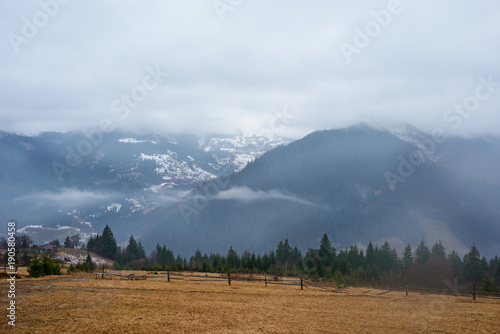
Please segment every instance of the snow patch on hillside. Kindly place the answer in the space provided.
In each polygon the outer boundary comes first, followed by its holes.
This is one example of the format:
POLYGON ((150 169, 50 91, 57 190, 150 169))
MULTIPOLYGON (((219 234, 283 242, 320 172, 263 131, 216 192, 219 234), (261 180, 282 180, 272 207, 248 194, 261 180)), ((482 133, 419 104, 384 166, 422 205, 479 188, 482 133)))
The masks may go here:
POLYGON ((189 163, 183 160, 179 159, 177 153, 167 150, 167 154, 157 154, 149 155, 141 153, 140 159, 144 161, 149 160, 154 161, 157 166, 155 170, 157 174, 162 176, 166 180, 187 180, 192 182, 203 181, 215 178, 216 176, 193 163, 189 163))
POLYGON ((117 203, 113 203, 107 206, 107 211, 110 211, 119 212, 122 206, 121 204, 117 203))
POLYGON ((123 139, 118 139, 119 142, 124 143, 129 143, 133 144, 144 143, 148 142, 154 144, 158 144, 158 142, 157 141, 147 140, 139 140, 132 138, 121 138, 123 139))

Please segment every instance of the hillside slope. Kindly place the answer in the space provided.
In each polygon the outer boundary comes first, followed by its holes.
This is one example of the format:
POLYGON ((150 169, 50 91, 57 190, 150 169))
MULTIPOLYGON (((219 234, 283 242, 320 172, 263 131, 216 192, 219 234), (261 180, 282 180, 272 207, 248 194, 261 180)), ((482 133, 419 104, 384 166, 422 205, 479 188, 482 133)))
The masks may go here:
MULTIPOLYGON (((467 168, 452 168, 450 162, 466 157, 480 147, 484 149, 482 154, 490 157, 490 161, 500 161, 498 139, 494 144, 489 140, 465 141, 470 144, 461 149, 453 143, 461 141, 452 139, 436 148, 435 155, 413 156, 419 146, 408 140, 403 140, 390 132, 360 126, 347 129, 317 132, 286 146, 271 150, 250 164, 243 170, 230 178, 229 185, 221 191, 202 197, 197 209, 196 196, 187 199, 185 203, 189 211, 180 212, 179 205, 158 211, 150 220, 142 238, 146 240, 159 240, 147 230, 153 231, 175 249, 190 249, 198 247, 204 250, 225 252, 230 245, 241 251, 245 249, 260 250, 273 249, 279 240, 287 238, 302 249, 315 246, 324 233, 328 233, 336 248, 358 243, 366 245, 370 239, 376 242, 387 240, 400 250, 408 242, 416 245, 422 238, 431 244, 440 238, 449 251, 453 249, 463 253, 475 242, 485 254, 493 255, 500 252, 500 188, 491 176, 500 166, 489 166, 491 172, 481 179, 478 172, 470 169, 475 164, 484 170, 481 160, 470 161, 467 168), (434 158, 447 150, 446 165, 434 158), (185 240, 197 246, 187 247, 185 240), (399 176, 398 182, 393 182, 395 175, 399 176)), ((195 193, 204 193, 202 184, 195 193)))

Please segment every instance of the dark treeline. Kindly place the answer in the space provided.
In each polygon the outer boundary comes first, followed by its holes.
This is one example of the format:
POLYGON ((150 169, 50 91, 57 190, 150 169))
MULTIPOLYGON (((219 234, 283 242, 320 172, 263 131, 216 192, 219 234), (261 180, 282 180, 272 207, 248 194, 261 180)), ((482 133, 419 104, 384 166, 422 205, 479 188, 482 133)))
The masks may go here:
POLYGON ((277 248, 261 255, 253 252, 245 251, 240 255, 231 246, 225 256, 218 253, 208 255, 198 250, 188 260, 179 256, 175 257, 173 252, 164 245, 157 245, 148 258, 145 253, 143 246, 131 236, 127 247, 119 248, 110 229, 107 225, 102 235, 91 238, 86 246, 88 250, 115 260, 115 269, 182 270, 205 272, 220 272, 264 273, 283 276, 303 276, 315 280, 334 281, 338 284, 380 286, 414 285, 424 287, 440 288, 452 286, 465 287, 475 281, 484 292, 500 292, 500 262, 498 255, 487 261, 474 244, 462 258, 454 251, 448 254, 440 241, 436 242, 430 249, 423 240, 414 250, 409 243, 400 257, 387 241, 380 247, 370 241, 365 252, 355 245, 338 251, 331 244, 329 237, 325 233, 317 249, 311 248, 303 255, 296 246, 292 247, 287 240, 278 242, 277 248))
POLYGON ((174 270, 188 270, 204 272, 234 272, 265 273, 286 276, 304 276, 315 280, 334 281, 338 284, 374 286, 387 286, 410 285, 433 288, 440 288, 453 286, 457 289, 461 287, 465 288, 472 282, 476 282, 485 292, 500 292, 500 261, 497 255, 489 261, 481 256, 476 246, 472 245, 468 253, 461 259, 454 250, 448 255, 440 240, 430 248, 422 241, 414 251, 408 243, 401 258, 387 241, 381 247, 375 246, 370 241, 365 252, 355 246, 337 251, 325 233, 317 249, 308 249, 304 257, 297 247, 290 247, 288 240, 280 241, 275 250, 259 255, 246 251, 239 256, 232 246, 225 256, 218 254, 202 254, 198 249, 188 262, 178 256, 175 260, 172 251, 158 245, 148 259, 149 268, 159 270, 168 268, 174 270))

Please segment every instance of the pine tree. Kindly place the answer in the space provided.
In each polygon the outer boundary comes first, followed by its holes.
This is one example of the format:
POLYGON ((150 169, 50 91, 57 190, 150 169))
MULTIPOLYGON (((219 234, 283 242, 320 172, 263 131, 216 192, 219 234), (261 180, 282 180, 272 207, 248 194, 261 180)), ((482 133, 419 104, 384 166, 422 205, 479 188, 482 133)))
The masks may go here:
POLYGON ((269 257, 267 253, 268 252, 265 252, 262 258, 262 270, 263 272, 267 272, 270 267, 271 266, 269 257))
POLYGON ((138 246, 138 258, 142 259, 146 258, 146 256, 144 248, 141 242, 142 241, 139 241, 138 246))
POLYGON ((324 267, 328 267, 332 265, 333 263, 332 250, 331 243, 326 233, 325 233, 320 242, 320 247, 318 252, 319 258, 321 262, 324 267))
POLYGON ((69 236, 67 236, 64 242, 64 248, 73 248, 73 246, 71 240, 69 236))
POLYGON ((91 272, 93 268, 93 265, 92 260, 89 252, 87 255, 87 257, 83 265, 85 271, 87 272, 91 272))
POLYGON ((290 260, 291 254, 291 248, 288 242, 288 239, 286 239, 284 244, 281 240, 276 249, 276 258, 279 264, 283 265, 286 261, 290 260))
POLYGON ((257 261, 256 256, 254 252, 252 252, 250 259, 249 266, 250 270, 254 271, 257 265, 257 261))
POLYGON ((498 285, 500 285, 500 261, 498 262, 497 263, 496 268, 494 274, 494 278, 498 285))
POLYGON ((481 291, 484 292, 495 293, 500 291, 500 289, 497 285, 495 280, 488 275, 485 275, 482 282, 481 291))
POLYGON ((41 259, 38 257, 37 253, 35 253, 27 269, 27 270, 31 277, 35 277, 34 278, 42 276, 43 272, 43 267, 41 259))
POLYGON ((479 252, 474 243, 471 248, 467 254, 465 254, 464 258, 463 277, 467 280, 478 282, 482 280, 483 275, 482 270, 481 257, 479 252))
POLYGON ((155 256, 156 255, 155 259, 158 264, 162 265, 161 262, 161 254, 162 250, 161 246, 157 243, 156 247, 155 248, 156 252, 155 256))
POLYGON ((129 262, 134 260, 139 259, 139 252, 138 245, 136 241, 133 237, 133 235, 131 235, 127 246, 125 250, 126 254, 127 257, 129 262))
POLYGON ((116 254, 117 244, 113 234, 111 230, 107 224, 103 231, 100 248, 103 256, 112 259, 114 259, 116 254))
POLYGON ((415 254, 415 261, 422 265, 430 259, 431 254, 428 248, 423 239, 422 238, 421 242, 417 248, 415 254))
POLYGON ((481 259, 481 271, 483 276, 487 274, 488 272, 489 266, 488 268, 488 263, 484 255, 481 259))
POLYGON ((229 250, 226 257, 227 267, 228 270, 235 269, 239 268, 240 264, 240 260, 236 252, 236 251, 233 250, 232 245, 229 250))
POLYGON ((402 265, 404 271, 407 271, 413 263, 414 259, 414 257, 412 253, 412 249, 409 243, 408 244, 407 246, 406 246, 403 254, 402 265))
POLYGON ((379 269, 383 272, 388 272, 392 265, 393 260, 391 257, 391 250, 390 246, 386 240, 380 250, 378 259, 379 269))
POLYGON ((269 267, 270 267, 275 264, 276 264, 276 258, 275 253, 274 251, 270 251, 269 256, 269 267))
POLYGON ((442 244, 441 240, 437 241, 432 248, 430 257, 434 259, 439 259, 443 260, 446 259, 446 252, 444 247, 442 244))
POLYGON ((462 273, 462 269, 463 265, 462 261, 458 255, 455 251, 451 251, 453 252, 448 256, 448 260, 451 264, 454 271, 454 275, 459 275, 462 273))
POLYGON ((372 242, 370 241, 367 247, 366 254, 365 258, 366 268, 367 271, 374 267, 376 263, 376 256, 374 248, 372 242))

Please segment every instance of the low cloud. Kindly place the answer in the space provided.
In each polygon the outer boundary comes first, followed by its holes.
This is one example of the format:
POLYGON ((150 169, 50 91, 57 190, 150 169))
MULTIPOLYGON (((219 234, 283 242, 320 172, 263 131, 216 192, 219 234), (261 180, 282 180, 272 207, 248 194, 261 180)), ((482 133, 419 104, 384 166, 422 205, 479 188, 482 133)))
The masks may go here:
POLYGON ((17 198, 16 201, 35 202, 38 204, 56 204, 62 206, 69 206, 77 204, 87 204, 95 202, 102 201, 112 198, 114 194, 108 193, 94 192, 68 188, 64 188, 57 192, 51 192, 47 191, 34 193, 17 198))
POLYGON ((281 200, 290 201, 302 204, 316 206, 316 204, 296 196, 290 193, 285 193, 279 190, 275 189, 268 191, 257 190, 253 190, 247 187, 235 187, 218 193, 215 197, 216 200, 233 200, 242 202, 246 204, 251 203, 256 201, 273 200, 281 200))

